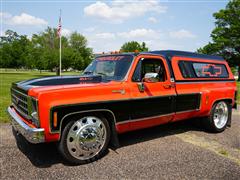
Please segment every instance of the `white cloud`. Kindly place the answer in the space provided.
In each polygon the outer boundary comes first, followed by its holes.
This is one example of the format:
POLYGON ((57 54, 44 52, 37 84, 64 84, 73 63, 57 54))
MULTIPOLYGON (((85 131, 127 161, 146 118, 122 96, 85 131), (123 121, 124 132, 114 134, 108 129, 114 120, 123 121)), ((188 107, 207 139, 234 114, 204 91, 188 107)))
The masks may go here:
POLYGON ((3 20, 3 23, 11 25, 15 25, 28 26, 38 26, 47 25, 48 23, 48 22, 41 18, 36 17, 28 14, 26 13, 22 13, 19 15, 14 16, 9 13, 1 12, 0 15, 3 20))
POLYGON ((162 34, 158 31, 152 29, 148 29, 143 28, 139 29, 135 29, 127 32, 121 32, 117 33, 118 36, 122 38, 126 38, 131 39, 140 38, 144 39, 149 38, 159 38, 161 35, 162 34))
POLYGON ((157 23, 159 21, 154 17, 150 17, 149 16, 148 21, 152 23, 157 23))
POLYGON ((69 37, 71 35, 72 31, 68 29, 64 28, 62 30, 62 35, 66 37, 69 37))
POLYGON ((89 44, 94 50, 96 52, 107 52, 119 50, 124 43, 129 41, 146 42, 147 47, 151 50, 159 50, 166 49, 183 50, 194 51, 198 46, 195 45, 197 39, 195 35, 186 30, 172 31, 164 31, 156 29, 146 28, 139 28, 135 29, 132 29, 128 31, 108 32, 100 32, 96 33, 94 32, 85 34, 88 40, 89 44), (170 35, 171 32, 171 37, 170 35))
POLYGON ((143 16, 145 14, 149 12, 161 13, 165 13, 168 7, 160 5, 158 1, 156 0, 142 1, 138 0, 134 1, 120 0, 115 0, 107 4, 108 3, 98 1, 84 8, 84 14, 87 16, 93 17, 110 22, 117 23, 121 23, 125 20, 131 18, 143 16))
POLYGON ((194 38, 197 36, 195 35, 191 32, 187 30, 183 29, 180 30, 176 31, 173 31, 169 32, 169 36, 172 38, 182 39, 187 38, 194 38))
POLYGON ((0 18, 6 19, 7 18, 11 18, 13 16, 9 13, 5 12, 0 12, 0 18))
POLYGON ((96 27, 87 27, 89 28, 85 28, 84 31, 89 32, 94 32, 96 29, 96 27))
POLYGON ((111 39, 115 38, 115 34, 113 33, 97 33, 96 36, 96 38, 103 39, 111 39))

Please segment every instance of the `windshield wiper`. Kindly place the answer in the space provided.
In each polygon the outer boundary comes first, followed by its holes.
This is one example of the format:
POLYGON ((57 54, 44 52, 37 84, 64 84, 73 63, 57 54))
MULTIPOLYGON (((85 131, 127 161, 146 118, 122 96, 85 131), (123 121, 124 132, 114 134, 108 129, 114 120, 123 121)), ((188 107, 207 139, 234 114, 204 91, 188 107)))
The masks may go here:
POLYGON ((82 74, 86 74, 86 75, 94 73, 91 71, 86 71, 82 74))
POLYGON ((107 76, 105 73, 99 72, 95 74, 106 76, 107 76))

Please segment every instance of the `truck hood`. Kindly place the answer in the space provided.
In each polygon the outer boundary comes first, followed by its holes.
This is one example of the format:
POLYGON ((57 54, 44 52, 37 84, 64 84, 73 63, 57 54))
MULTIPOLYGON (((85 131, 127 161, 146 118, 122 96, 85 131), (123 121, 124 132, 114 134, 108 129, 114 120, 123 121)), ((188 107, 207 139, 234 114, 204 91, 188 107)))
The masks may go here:
POLYGON ((46 86, 50 86, 67 85, 82 84, 95 83, 99 83, 103 82, 102 77, 100 76, 89 75, 87 75, 82 76, 62 76, 46 77, 33 79, 19 82, 13 84, 12 86, 15 87, 19 88, 27 92, 30 88, 37 87, 46 86))

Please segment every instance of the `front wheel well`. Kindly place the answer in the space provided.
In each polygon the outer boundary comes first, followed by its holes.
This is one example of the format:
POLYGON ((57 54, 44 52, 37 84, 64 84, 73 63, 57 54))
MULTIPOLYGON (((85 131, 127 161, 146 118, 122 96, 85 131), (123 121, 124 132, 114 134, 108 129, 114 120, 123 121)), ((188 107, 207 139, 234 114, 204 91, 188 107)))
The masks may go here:
POLYGON ((109 124, 110 129, 111 133, 110 142, 113 146, 114 147, 119 147, 118 134, 117 136, 116 125, 116 120, 115 116, 113 112, 109 110, 88 110, 90 111, 78 112, 73 112, 64 116, 65 117, 61 120, 60 131, 60 139, 61 137, 62 132, 68 123, 74 120, 76 120, 84 116, 89 116, 87 115, 95 116, 100 117, 98 118, 104 117, 107 121, 109 124))

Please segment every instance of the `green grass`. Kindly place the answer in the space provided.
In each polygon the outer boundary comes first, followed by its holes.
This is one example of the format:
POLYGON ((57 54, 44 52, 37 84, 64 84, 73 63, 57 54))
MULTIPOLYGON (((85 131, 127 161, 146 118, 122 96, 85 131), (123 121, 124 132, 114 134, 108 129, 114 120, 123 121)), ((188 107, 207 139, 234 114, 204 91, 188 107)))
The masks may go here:
MULTIPOLYGON (((6 70, 0 69, 0 123, 9 122, 9 120, 8 116, 6 112, 7 107, 9 106, 11 102, 10 93, 10 89, 12 82, 15 82, 29 79, 41 77, 46 76, 53 76, 57 73, 53 72, 44 72, 40 73, 39 71, 24 71, 6 70)), ((63 75, 79 75, 79 72, 64 72, 63 75)))
MULTIPOLYGON (((48 76, 53 76, 56 74, 53 72, 44 72, 40 73, 39 71, 22 71, 8 70, 0 69, 0 123, 7 122, 9 122, 9 120, 8 116, 6 112, 7 107, 9 106, 11 102, 10 95, 10 91, 11 83, 13 82, 25 80, 39 77, 48 76)), ((238 94, 237 101, 239 105, 240 103, 240 82, 237 82, 238 90, 238 94)), ((63 75, 77 75, 80 73, 74 72, 66 72, 68 73, 63 73, 63 75)))
POLYGON ((240 104, 240 82, 237 82, 238 95, 237 98, 237 104, 240 104))

